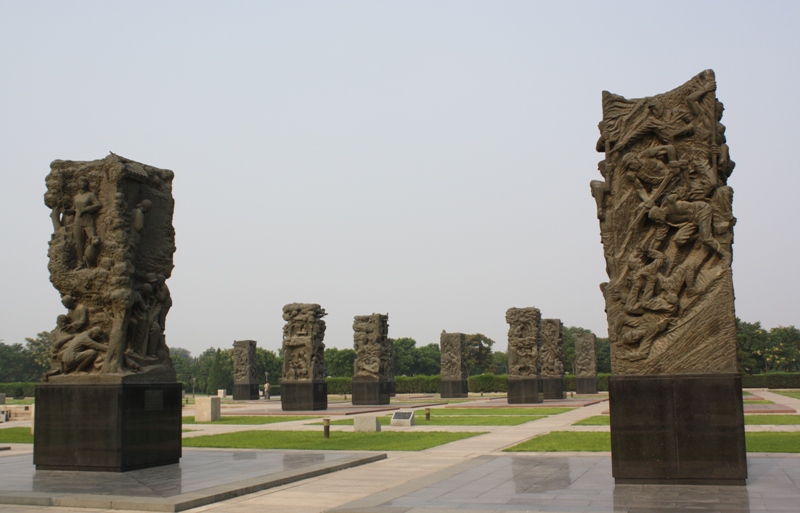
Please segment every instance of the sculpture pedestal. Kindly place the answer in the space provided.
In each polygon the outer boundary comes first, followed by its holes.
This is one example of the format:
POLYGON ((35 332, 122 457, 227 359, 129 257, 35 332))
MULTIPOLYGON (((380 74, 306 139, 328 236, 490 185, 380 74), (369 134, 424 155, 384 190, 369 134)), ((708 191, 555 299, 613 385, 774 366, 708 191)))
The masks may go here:
POLYGON ((181 434, 181 385, 177 383, 143 384, 53 384, 37 385, 35 389, 35 416, 34 463, 39 470, 125 471, 178 463, 182 453, 181 434))
POLYGON ((323 380, 313 380, 311 381, 282 381, 280 386, 281 390, 281 395, 282 411, 288 411, 313 410, 327 410, 327 383, 323 380))
POLYGON ((552 399, 561 400, 566 398, 566 379, 563 377, 541 377, 543 397, 545 399, 552 399))
POLYGON ((508 386, 507 399, 509 404, 518 404, 539 403, 543 403, 543 395, 539 378, 534 376, 528 377, 517 377, 509 376, 508 381, 508 386))
POLYGON ((354 378, 352 382, 352 405, 384 405, 390 403, 391 386, 392 382, 373 379, 364 379, 354 378))
POLYGON ((441 398, 464 398, 468 397, 468 384, 467 380, 442 380, 440 383, 440 394, 441 398))
POLYGON ((576 377, 576 394, 597 394, 598 392, 597 380, 596 376, 589 376, 585 377, 576 377))
POLYGON ((255 400, 259 399, 259 387, 257 383, 251 384, 233 384, 233 400, 255 400))
POLYGON ((737 374, 689 374, 685 375, 610 376, 609 384, 612 455, 612 472, 617 484, 672 484, 745 485, 747 474, 741 382, 741 376, 737 374))

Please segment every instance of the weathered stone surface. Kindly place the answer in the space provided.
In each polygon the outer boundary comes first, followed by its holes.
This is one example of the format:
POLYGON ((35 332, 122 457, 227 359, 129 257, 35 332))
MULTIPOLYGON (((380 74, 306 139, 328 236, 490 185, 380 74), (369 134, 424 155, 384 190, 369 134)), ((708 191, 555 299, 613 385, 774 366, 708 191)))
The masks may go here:
POLYGON ((219 396, 209 396, 205 397, 197 397, 195 400, 195 422, 211 422, 219 420, 221 416, 221 400, 219 396))
POLYGON ((234 384, 253 384, 258 383, 256 363, 256 341, 250 340, 245 340, 241 341, 234 341, 233 366, 234 364, 234 384))
POLYGON ((541 342, 540 351, 540 373, 542 377, 560 377, 564 376, 564 357, 562 349, 562 322, 558 319, 542 319, 540 327, 540 338, 541 342))
POLYGON ((381 432, 381 426, 377 416, 366 416, 363 415, 359 416, 354 416, 354 432, 381 432))
POLYGON ((592 377, 597 375, 596 337, 593 333, 587 332, 575 334, 575 347, 576 357, 575 364, 577 377, 592 377))
POLYGON ((171 275, 175 247, 172 220, 174 204, 172 189, 173 172, 137 163, 111 153, 106 159, 88 162, 54 160, 46 180, 45 204, 50 208, 54 231, 48 248, 50 280, 60 293, 67 313, 58 317, 56 327, 51 333, 51 369, 45 375, 45 380, 54 383, 100 383, 175 382, 175 376, 164 335, 166 318, 172 302, 166 281, 171 275))
POLYGON ((606 303, 613 374, 631 375, 736 372, 736 346, 734 300, 731 268, 733 235, 732 190, 726 183, 734 167, 725 139, 725 128, 720 122, 724 106, 716 99, 715 75, 708 69, 672 91, 649 98, 629 99, 607 92, 603 92, 603 116, 597 150, 606 153, 598 168, 606 181, 593 181, 590 186, 596 202, 609 281, 601 285, 606 303))
POLYGON ((355 316, 353 325, 354 335, 354 349, 356 353, 356 358, 354 364, 354 379, 363 378, 368 378, 385 381, 393 374, 391 357, 393 356, 393 349, 389 347, 392 342, 388 337, 388 315, 380 314, 355 316))
POLYGON ((441 370, 441 381, 463 381, 467 379, 468 375, 466 356, 466 336, 462 333, 449 333, 442 331, 440 338, 441 370))
POLYGON ((318 304, 291 303, 283 307, 283 318, 286 322, 283 335, 283 348, 284 352, 283 381, 308 381, 316 379, 324 380, 324 345, 323 340, 326 327, 325 323, 322 319, 326 314, 325 310, 318 304))
POLYGON ((506 313, 506 320, 509 325, 508 338, 508 370, 509 376, 537 376, 539 372, 539 342, 541 314, 538 308, 528 307, 530 308, 509 308, 506 313))

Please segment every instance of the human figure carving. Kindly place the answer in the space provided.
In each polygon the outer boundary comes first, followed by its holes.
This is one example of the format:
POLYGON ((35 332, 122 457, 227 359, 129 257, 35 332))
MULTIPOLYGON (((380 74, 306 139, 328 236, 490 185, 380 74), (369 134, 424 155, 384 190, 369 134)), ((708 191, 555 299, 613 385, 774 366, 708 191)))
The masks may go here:
POLYGON ((86 258, 86 241, 91 241, 96 237, 95 226, 95 216, 102 206, 94 193, 89 190, 89 180, 85 177, 80 177, 79 182, 80 192, 74 196, 73 202, 75 213, 74 230, 73 234, 79 261, 77 268, 92 267, 86 258))
POLYGON ((83 372, 92 366, 96 361, 98 354, 105 353, 107 347, 97 342, 102 337, 103 331, 101 327, 94 327, 89 330, 78 334, 69 340, 63 345, 63 349, 56 347, 56 349, 61 349, 62 373, 83 372))

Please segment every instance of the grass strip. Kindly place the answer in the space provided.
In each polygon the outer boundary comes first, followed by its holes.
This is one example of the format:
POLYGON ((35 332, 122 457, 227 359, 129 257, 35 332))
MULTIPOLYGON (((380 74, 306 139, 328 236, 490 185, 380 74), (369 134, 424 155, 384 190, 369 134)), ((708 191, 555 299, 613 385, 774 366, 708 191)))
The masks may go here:
POLYGON ((220 424, 243 425, 259 425, 293 421, 302 420, 316 419, 321 417, 315 416, 222 416, 220 420, 211 422, 195 422, 195 417, 183 416, 182 421, 183 425, 192 424, 220 424))
POLYGON ((745 425, 796 425, 800 424, 800 415, 786 415, 770 414, 756 415, 744 415, 745 425))
POLYGON ((599 415, 597 416, 593 416, 573 423, 573 425, 584 426, 605 426, 610 425, 610 415, 599 415))
MULTIPOLYGON (((507 408, 431 408, 431 416, 450 416, 454 415, 458 416, 477 415, 500 416, 511 415, 544 416, 560 414, 575 409, 573 408, 538 408, 511 407, 507 408)), ((424 415, 424 410, 416 410, 419 416, 420 411, 424 415)))
POLYGON ((800 399, 800 392, 784 391, 771 391, 774 393, 788 397, 795 399, 800 399))
POLYGON ((757 399, 759 400, 753 399, 749 400, 747 399, 743 399, 743 403, 746 404, 775 404, 771 401, 762 399, 757 399))
POLYGON ((183 447, 243 448, 248 449, 291 449, 314 450, 356 450, 379 451, 418 451, 485 433, 475 433, 421 432, 417 433, 403 432, 384 432, 358 433, 335 431, 330 433, 330 439, 324 439, 322 429, 318 431, 249 431, 188 438, 183 440, 183 447))
POLYGON ((10 428, 0 429, 0 443, 25 443, 32 444, 34 439, 29 427, 18 427, 14 428, 10 428))
MULTIPOLYGON (((430 421, 426 421, 424 414, 416 414, 414 421, 416 426, 511 426, 518 425, 545 417, 546 416, 432 416, 430 421)), ((354 419, 331 420, 331 425, 350 426, 354 425, 354 419)), ((381 426, 390 426, 391 417, 377 417, 381 426)), ((315 423, 312 425, 322 425, 322 423, 315 423)))
POLYGON ((765 452, 788 453, 800 453, 800 432, 754 432, 750 433, 746 433, 746 444, 747 452, 765 452))

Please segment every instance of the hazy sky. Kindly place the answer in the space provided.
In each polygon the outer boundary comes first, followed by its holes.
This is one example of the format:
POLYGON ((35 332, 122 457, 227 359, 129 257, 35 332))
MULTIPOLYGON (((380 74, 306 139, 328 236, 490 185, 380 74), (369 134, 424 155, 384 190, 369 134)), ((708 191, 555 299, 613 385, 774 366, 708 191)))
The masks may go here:
POLYGON ((281 344, 283 305, 290 302, 319 302, 327 311, 327 347, 352 348, 352 316, 388 311, 391 337, 411 336, 420 344, 438 342, 440 330, 485 333, 506 350, 506 308, 535 306, 548 316, 607 335, 599 283, 607 279, 589 180, 600 178, 595 165, 603 156, 595 152, 603 89, 629 97, 649 96, 673 89, 706 68, 715 69, 732 159, 738 163, 731 178, 737 222, 733 265, 738 317, 767 326, 799 324, 800 168, 796 155, 800 139, 800 2, 671 1, 667 2, 481 2, 459 1, 415 2, 191 2, 0 2, 0 241, 0 339, 13 344, 53 327, 62 307, 47 270, 47 246, 53 226, 42 198, 51 160, 95 160, 113 153, 174 172, 176 250, 170 287, 174 304, 167 321, 167 344, 198 353, 210 346, 229 348, 234 340, 251 339, 275 351, 281 344))

